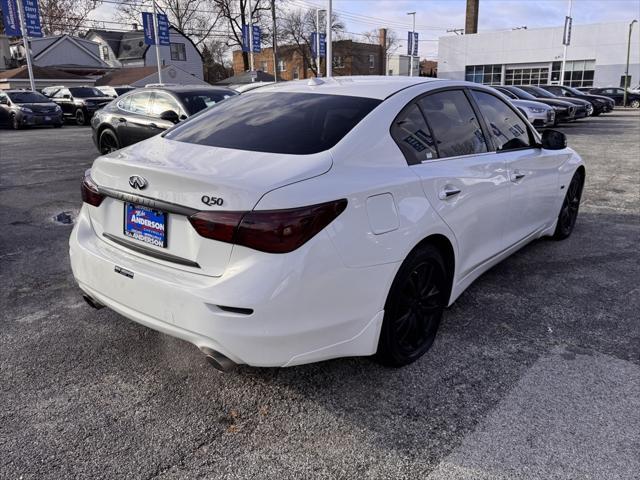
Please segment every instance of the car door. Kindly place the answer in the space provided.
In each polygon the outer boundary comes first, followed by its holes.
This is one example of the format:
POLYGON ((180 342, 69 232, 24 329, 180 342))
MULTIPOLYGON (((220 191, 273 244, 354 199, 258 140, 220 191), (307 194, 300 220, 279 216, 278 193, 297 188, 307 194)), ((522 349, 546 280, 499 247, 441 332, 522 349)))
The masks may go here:
POLYGON ((458 270, 463 277, 505 248, 502 236, 508 205, 509 184, 506 174, 505 158, 489 151, 483 130, 464 89, 446 89, 427 94, 408 105, 396 120, 392 128, 392 135, 415 172, 420 177, 424 192, 431 205, 455 235, 458 246, 458 270))
POLYGON ((176 112, 176 118, 180 118, 184 113, 177 101, 169 94, 165 92, 157 91, 153 93, 149 110, 148 134, 147 138, 158 134, 175 125, 172 121, 161 119, 162 114, 171 111, 176 112))
POLYGON ((66 88, 64 88, 57 91, 53 97, 53 101, 58 104, 61 108, 65 116, 69 116, 74 115, 73 103, 73 99, 70 90, 66 88))
POLYGON ((136 143, 149 137, 149 124, 152 120, 149 115, 152 91, 143 90, 130 94, 118 103, 120 116, 116 119, 117 125, 116 130, 122 146, 126 146, 136 143))
POLYGON ((554 220, 557 214, 554 210, 557 205, 557 199, 560 191, 558 184, 560 165, 567 156, 566 152, 544 150, 539 147, 537 137, 531 128, 512 107, 496 95, 484 90, 471 89, 472 96, 488 129, 492 149, 505 160, 509 181, 509 198, 504 237, 507 246, 513 245, 546 227, 554 220))

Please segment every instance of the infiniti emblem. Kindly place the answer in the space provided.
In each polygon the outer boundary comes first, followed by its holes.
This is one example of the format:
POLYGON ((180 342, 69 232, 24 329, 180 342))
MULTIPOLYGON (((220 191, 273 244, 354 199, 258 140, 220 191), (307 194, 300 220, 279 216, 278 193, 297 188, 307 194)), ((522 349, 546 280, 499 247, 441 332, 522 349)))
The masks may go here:
POLYGON ((142 190, 146 188, 148 184, 147 180, 143 177, 135 175, 129 177, 129 185, 133 188, 135 189, 142 190))

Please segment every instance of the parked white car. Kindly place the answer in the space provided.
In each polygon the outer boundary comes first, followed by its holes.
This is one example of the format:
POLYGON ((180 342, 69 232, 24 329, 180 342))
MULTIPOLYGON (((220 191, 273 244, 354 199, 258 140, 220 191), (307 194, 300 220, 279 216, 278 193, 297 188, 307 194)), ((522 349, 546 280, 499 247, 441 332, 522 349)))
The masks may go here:
POLYGON ((317 82, 298 81, 263 87, 222 102, 159 136, 98 158, 82 182, 83 205, 70 239, 70 258, 74 275, 87 300, 94 307, 106 306, 137 322, 196 344, 220 370, 236 364, 259 366, 289 366, 345 356, 375 355, 385 365, 400 366, 417 360, 433 344, 443 311, 482 273, 534 239, 545 236, 568 238, 576 221, 585 175, 582 159, 566 145, 564 134, 547 129, 541 137, 515 108, 491 88, 472 83, 410 77, 343 77, 317 82))
POLYGON ((534 127, 542 128, 552 126, 555 124, 555 111, 552 107, 539 102, 519 99, 512 99, 511 102, 529 121, 534 127))

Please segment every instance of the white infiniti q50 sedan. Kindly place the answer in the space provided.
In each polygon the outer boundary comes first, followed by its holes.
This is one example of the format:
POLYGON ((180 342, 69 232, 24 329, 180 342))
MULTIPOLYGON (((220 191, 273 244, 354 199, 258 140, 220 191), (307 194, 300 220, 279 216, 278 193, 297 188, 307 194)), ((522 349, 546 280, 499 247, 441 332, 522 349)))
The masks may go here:
POLYGON ((381 363, 396 367, 415 361, 431 347, 444 310, 482 273, 529 242, 543 236, 568 237, 574 228, 585 177, 584 164, 560 132, 546 131, 541 137, 508 99, 490 88, 474 83, 408 77, 345 77, 269 85, 221 102, 159 136, 98 158, 82 182, 83 206, 69 242, 72 272, 88 303, 97 308, 108 307, 134 321, 195 344, 218 369, 226 370, 238 363, 259 366, 290 366, 338 357, 375 355, 381 363))

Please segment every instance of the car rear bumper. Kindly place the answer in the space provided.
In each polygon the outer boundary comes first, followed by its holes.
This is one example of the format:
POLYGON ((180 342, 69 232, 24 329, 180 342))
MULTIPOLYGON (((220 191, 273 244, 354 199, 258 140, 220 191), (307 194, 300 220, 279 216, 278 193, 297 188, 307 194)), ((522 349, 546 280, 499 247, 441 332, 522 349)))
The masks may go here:
POLYGON ((282 255, 261 253, 244 247, 234 247, 228 269, 221 277, 210 277, 183 271, 148 261, 141 255, 114 247, 96 236, 84 205, 70 239, 70 257, 73 274, 81 289, 99 302, 131 320, 192 343, 200 348, 208 348, 220 352, 236 363, 244 363, 255 366, 288 366, 339 357, 375 354, 388 289, 398 266, 394 263, 364 268, 348 268, 344 266, 326 232, 322 232, 296 251, 282 255), (131 273, 132 278, 116 272, 117 267, 131 273), (248 309, 243 312, 227 308, 248 309))

